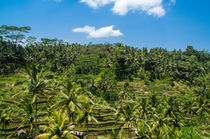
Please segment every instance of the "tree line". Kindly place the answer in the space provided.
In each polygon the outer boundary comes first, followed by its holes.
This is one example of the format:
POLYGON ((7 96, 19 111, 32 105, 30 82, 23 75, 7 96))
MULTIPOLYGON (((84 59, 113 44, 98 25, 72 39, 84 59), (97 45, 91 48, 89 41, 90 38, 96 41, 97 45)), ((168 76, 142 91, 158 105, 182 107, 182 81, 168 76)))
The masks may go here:
POLYGON ((1 54, 0 59, 1 67, 0 73, 5 74, 12 73, 17 69, 31 63, 35 63, 41 65, 47 70, 54 72, 63 72, 67 69, 74 71, 77 74, 92 74, 96 75, 103 71, 110 69, 115 75, 118 80, 128 78, 132 79, 132 77, 137 75, 146 80, 151 81, 155 79, 163 79, 167 77, 171 77, 175 80, 185 80, 191 84, 199 84, 202 82, 196 78, 209 72, 210 63, 209 65, 210 57, 209 52, 204 50, 200 51, 195 50, 192 46, 187 46, 185 51, 178 50, 168 51, 162 48, 153 48, 149 50, 146 48, 141 49, 125 46, 119 43, 113 44, 98 44, 94 45, 90 43, 89 45, 70 44, 58 39, 52 39, 42 38, 41 41, 36 41, 36 37, 30 36, 26 38, 24 33, 28 33, 31 29, 30 27, 19 27, 2 25, 0 28, 1 39, 0 46, 1 54))

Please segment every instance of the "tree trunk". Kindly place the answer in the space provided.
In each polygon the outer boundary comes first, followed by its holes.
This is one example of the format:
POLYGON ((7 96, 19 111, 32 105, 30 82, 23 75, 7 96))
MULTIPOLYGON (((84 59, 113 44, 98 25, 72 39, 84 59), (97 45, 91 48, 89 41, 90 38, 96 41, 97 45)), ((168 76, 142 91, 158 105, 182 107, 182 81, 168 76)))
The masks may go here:
POLYGON ((131 132, 131 125, 129 123, 129 130, 128 128, 129 134, 128 132, 129 135, 129 139, 132 139, 131 132))
POLYGON ((87 129, 87 138, 88 136, 88 131, 89 133, 88 127, 88 119, 86 123, 87 123, 86 127, 87 129))
POLYGON ((0 36, 0 41, 2 44, 3 40, 3 36, 0 36))
POLYGON ((37 135, 37 98, 36 96, 35 105, 35 138, 37 135))
POLYGON ((4 132, 5 136, 4 134, 4 139, 6 139, 6 125, 5 123, 4 128, 5 134, 4 132))
POLYGON ((71 113, 69 108, 67 108, 68 114, 69 124, 71 121, 71 113))

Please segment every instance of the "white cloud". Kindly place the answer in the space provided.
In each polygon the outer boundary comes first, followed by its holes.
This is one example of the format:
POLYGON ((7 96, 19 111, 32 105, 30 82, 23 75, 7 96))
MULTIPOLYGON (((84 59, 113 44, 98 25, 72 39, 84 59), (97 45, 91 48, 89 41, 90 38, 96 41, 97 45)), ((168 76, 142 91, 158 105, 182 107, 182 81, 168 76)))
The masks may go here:
POLYGON ((92 7, 93 8, 99 8, 97 7, 103 6, 115 1, 116 0, 80 0, 80 2, 88 4, 88 6, 92 7))
POLYGON ((163 8, 161 7, 155 7, 153 8, 148 10, 148 14, 151 15, 153 14, 159 17, 162 16, 166 15, 165 14, 165 12, 163 8))
POLYGON ((113 30, 114 26, 113 25, 109 26, 107 26, 100 28, 96 30, 96 29, 97 28, 86 25, 85 27, 81 28, 76 28, 71 31, 76 32, 80 32, 88 34, 88 38, 98 38, 113 37, 121 36, 124 34, 119 31, 121 30, 113 30))
MULTIPOLYGON (((120 15, 124 15, 128 13, 130 11, 143 11, 147 13, 148 15, 152 15, 160 17, 165 15, 165 11, 162 6, 163 0, 80 0, 80 2, 85 3, 89 6, 93 8, 98 8, 105 5, 110 4, 114 4, 114 6, 112 9, 112 11, 116 14, 120 15)), ((170 0, 174 2, 176 1, 174 0, 170 0)))

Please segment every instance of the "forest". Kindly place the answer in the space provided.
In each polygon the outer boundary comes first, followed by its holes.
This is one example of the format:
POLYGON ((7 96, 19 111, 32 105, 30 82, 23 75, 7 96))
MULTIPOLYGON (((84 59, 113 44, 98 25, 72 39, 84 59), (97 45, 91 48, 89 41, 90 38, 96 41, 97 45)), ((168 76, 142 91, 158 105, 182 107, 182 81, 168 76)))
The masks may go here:
POLYGON ((47 38, 36 39, 36 37, 28 35, 32 27, 27 26, 21 27, 2 25, 0 28, 0 138, 5 139, 72 139, 82 138, 91 139, 127 139, 201 139, 210 138, 210 54, 208 50, 197 51, 193 46, 187 46, 185 50, 175 49, 171 51, 158 47, 149 49, 145 48, 136 48, 124 45, 120 43, 108 44, 94 44, 90 43, 85 45, 74 43, 69 43, 55 38, 51 39, 47 38))

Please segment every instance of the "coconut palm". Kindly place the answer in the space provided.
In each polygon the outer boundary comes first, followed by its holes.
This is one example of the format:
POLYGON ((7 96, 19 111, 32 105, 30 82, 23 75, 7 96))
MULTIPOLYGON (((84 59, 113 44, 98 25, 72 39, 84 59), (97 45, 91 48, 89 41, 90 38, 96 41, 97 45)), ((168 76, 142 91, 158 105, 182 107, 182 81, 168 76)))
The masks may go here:
POLYGON ((80 96, 79 99, 81 101, 80 104, 82 104, 82 113, 83 113, 81 117, 78 122, 80 124, 86 126, 87 130, 87 135, 89 131, 88 130, 88 126, 89 122, 93 122, 91 123, 96 122, 96 123, 98 122, 96 118, 94 116, 92 109, 93 105, 89 98, 84 96, 80 96))
POLYGON ((167 99, 166 102, 164 110, 163 108, 163 112, 165 116, 165 117, 169 117, 174 119, 173 124, 175 127, 179 127, 179 129, 182 125, 183 126, 182 122, 184 119, 184 117, 182 115, 181 108, 176 98, 177 97, 169 97, 168 101, 167 99))
POLYGON ((128 102, 125 104, 126 105, 122 107, 118 110, 117 115, 117 122, 123 123, 120 125, 120 129, 123 128, 127 128, 129 129, 128 133, 129 131, 129 138, 131 138, 131 130, 136 124, 137 115, 138 111, 136 110, 138 110, 136 105, 132 102, 128 102))
POLYGON ((186 116, 190 116, 190 120, 192 121, 192 116, 197 115, 196 110, 196 104, 193 99, 189 100, 186 100, 183 107, 183 110, 186 116))
POLYGON ((146 122, 149 117, 151 114, 152 110, 150 104, 149 106, 148 98, 141 98, 141 101, 139 107, 138 105, 139 111, 139 119, 143 119, 144 122, 143 127, 144 127, 143 131, 146 131, 146 122))
POLYGON ((44 125, 39 127, 45 132, 37 136, 37 139, 77 139, 79 138, 75 136, 70 133, 69 130, 70 130, 75 126, 72 126, 72 123, 68 123, 68 117, 64 111, 61 110, 53 112, 51 116, 48 120, 48 125, 44 125))
POLYGON ((173 132, 172 128, 173 128, 171 125, 173 119, 169 117, 164 117, 164 115, 160 114, 157 115, 156 113, 154 116, 154 118, 151 123, 151 137, 154 138, 165 138, 163 139, 171 138, 171 133, 173 132))
POLYGON ((129 100, 131 100, 131 96, 129 94, 132 92, 129 92, 128 87, 129 87, 129 83, 127 82, 123 85, 123 89, 120 91, 118 96, 120 101, 120 107, 122 107, 123 103, 129 100))
POLYGON ((143 98, 142 97, 141 102, 139 106, 139 109, 140 117, 144 119, 145 120, 147 120, 147 118, 149 115, 151 108, 151 107, 148 101, 148 98, 143 98))
POLYGON ((201 97, 199 97, 197 101, 198 101, 197 104, 198 102, 197 109, 196 113, 200 116, 201 120, 203 120, 203 118, 208 117, 210 112, 210 108, 209 110, 210 105, 209 100, 204 99, 201 97))
POLYGON ((20 128, 27 125, 30 125, 29 129, 28 127, 28 131, 30 138, 33 134, 31 133, 33 133, 32 131, 34 124, 34 110, 33 106, 31 102, 32 101, 27 98, 26 98, 22 100, 21 101, 18 105, 18 106, 20 109, 19 114, 22 116, 20 117, 22 122, 20 126, 20 128))
POLYGON ((56 100, 57 101, 55 105, 53 105, 53 108, 57 108, 57 109, 61 108, 63 111, 67 111, 69 120, 69 122, 75 122, 78 117, 77 116, 80 111, 81 111, 81 106, 80 108, 79 101, 80 91, 82 91, 80 87, 76 86, 77 85, 68 80, 66 84, 68 85, 64 86, 65 87, 65 91, 58 93, 56 100))
POLYGON ((138 137, 144 139, 149 139, 150 138, 150 134, 151 128, 149 124, 149 121, 144 121, 146 120, 137 118, 136 124, 136 128, 135 132, 137 136, 138 137))
POLYGON ((159 101, 156 94, 153 94, 150 98, 150 102, 153 108, 157 108, 159 103, 159 101))
POLYGON ((26 69, 26 71, 29 77, 29 91, 32 95, 33 97, 32 102, 35 103, 35 138, 37 135, 37 118, 38 120, 37 113, 37 98, 40 93, 43 93, 43 88, 44 90, 45 85, 44 81, 40 79, 40 74, 38 72, 38 68, 33 64, 31 65, 29 65, 26 69))

